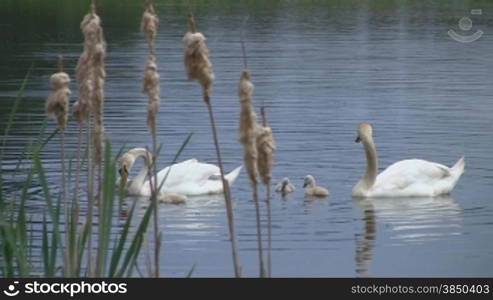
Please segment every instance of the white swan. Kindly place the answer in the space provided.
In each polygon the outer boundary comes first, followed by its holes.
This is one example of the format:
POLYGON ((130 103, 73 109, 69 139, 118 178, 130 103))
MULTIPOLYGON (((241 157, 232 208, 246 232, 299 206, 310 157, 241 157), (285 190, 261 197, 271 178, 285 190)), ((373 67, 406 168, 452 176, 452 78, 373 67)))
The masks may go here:
POLYGON ((464 157, 461 157, 452 168, 436 163, 418 159, 401 160, 391 165, 377 176, 378 168, 378 163, 377 152, 373 141, 371 124, 363 123, 359 125, 356 142, 362 142, 364 147, 367 161, 367 169, 365 175, 354 187, 351 194, 355 197, 433 197, 438 195, 450 193, 464 171, 465 164, 464 157))
MULTIPOLYGON (((219 168, 215 165, 199 162, 195 159, 191 159, 168 166, 157 173, 157 177, 158 185, 167 177, 161 191, 165 194, 178 194, 192 196, 222 193, 223 189, 219 168)), ((123 155, 120 160, 120 166, 119 173, 129 195, 151 196, 151 189, 148 173, 149 168, 152 164, 151 154, 145 148, 134 148, 123 155), (135 178, 128 180, 129 173, 137 158, 143 157, 145 165, 135 178)), ((240 166, 224 176, 230 186, 238 176, 242 167, 240 166)))

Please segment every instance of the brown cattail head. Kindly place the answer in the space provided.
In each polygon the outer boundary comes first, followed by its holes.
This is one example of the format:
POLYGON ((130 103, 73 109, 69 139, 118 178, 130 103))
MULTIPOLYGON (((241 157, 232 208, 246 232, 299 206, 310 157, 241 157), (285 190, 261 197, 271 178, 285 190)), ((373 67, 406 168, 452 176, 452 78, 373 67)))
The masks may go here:
POLYGON ((106 54, 106 44, 104 40, 103 30, 101 26, 101 19, 96 13, 94 3, 93 3, 90 10, 84 17, 81 23, 81 27, 84 37, 84 50, 79 59, 76 69, 76 77, 79 85, 80 97, 74 111, 74 115, 80 124, 88 120, 90 113, 94 114, 94 134, 95 156, 95 163, 100 165, 102 153, 104 132, 103 116, 104 98, 104 83, 106 75, 104 68, 104 61, 106 54))
POLYGON ((84 50, 79 59, 76 69, 76 76, 79 86, 79 99, 74 107, 74 117, 80 124, 85 123, 89 118, 90 111, 99 110, 103 107, 98 104, 93 108, 94 102, 101 102, 102 91, 98 92, 99 96, 95 94, 97 89, 101 89, 103 85, 101 84, 100 79, 105 77, 104 68, 104 59, 106 50, 100 18, 96 13, 94 3, 91 4, 91 9, 84 17, 80 26, 84 36, 84 50))
POLYGON ((93 5, 91 5, 91 9, 84 17, 82 22, 80 26, 86 41, 87 42, 95 43, 102 42, 103 38, 103 34, 101 24, 101 19, 96 13, 95 9, 93 5))
POLYGON ((148 112, 147 123, 150 130, 152 134, 156 134, 156 115, 159 110, 160 100, 160 84, 159 86, 160 77, 157 71, 157 67, 154 56, 150 55, 147 63, 146 68, 144 75, 143 91, 148 95, 148 112))
POLYGON ((93 85, 90 77, 91 71, 91 63, 89 59, 89 55, 86 49, 79 58, 78 63, 76 69, 76 77, 79 87, 79 99, 74 106, 74 110, 73 114, 80 126, 84 123, 89 119, 90 105, 90 100, 93 88, 93 85))
POLYGON ((156 13, 153 5, 151 1, 146 1, 145 6, 145 10, 142 18, 141 25, 141 30, 145 33, 150 50, 150 53, 154 55, 155 53, 155 43, 157 32, 159 25, 159 19, 156 13))
POLYGON ((52 75, 50 79, 51 84, 53 92, 48 98, 45 107, 47 114, 54 117, 57 121, 59 127, 61 131, 64 131, 66 127, 68 119, 69 103, 69 97, 71 93, 69 86, 70 80, 69 75, 63 72, 59 72, 52 75))
POLYGON ((152 1, 146 0, 145 9, 142 19, 141 28, 147 38, 150 52, 144 75, 143 90, 148 96, 148 110, 147 123, 151 132, 155 137, 156 131, 156 116, 159 109, 160 101, 160 77, 157 71, 157 67, 155 53, 155 41, 159 24, 159 20, 153 6, 152 1))
POLYGON ((213 68, 209 58, 209 51, 205 42, 206 38, 202 33, 196 31, 195 22, 191 13, 189 13, 188 18, 190 31, 185 34, 183 40, 185 48, 184 55, 184 61, 187 74, 189 80, 196 80, 202 85, 204 99, 207 103, 211 96, 214 77, 213 68))
POLYGON ((258 170, 264 184, 269 184, 271 179, 271 174, 273 162, 273 155, 276 149, 276 145, 272 135, 272 131, 270 127, 266 125, 259 125, 257 128, 257 139, 258 161, 258 170))
POLYGON ((244 70, 240 79, 239 89, 240 107, 241 107, 240 114, 240 126, 239 130, 241 143, 244 147, 244 157, 245 167, 249 175, 252 184, 257 184, 257 161, 258 157, 256 141, 256 129, 257 125, 256 120, 256 115, 253 109, 252 100, 252 95, 254 88, 254 86, 250 80, 248 71, 244 70))
POLYGON ((90 104, 89 100, 93 89, 92 80, 88 79, 83 81, 83 82, 79 84, 79 99, 74 103, 73 108, 73 114, 76 121, 81 125, 85 123, 88 119, 90 110, 90 104))

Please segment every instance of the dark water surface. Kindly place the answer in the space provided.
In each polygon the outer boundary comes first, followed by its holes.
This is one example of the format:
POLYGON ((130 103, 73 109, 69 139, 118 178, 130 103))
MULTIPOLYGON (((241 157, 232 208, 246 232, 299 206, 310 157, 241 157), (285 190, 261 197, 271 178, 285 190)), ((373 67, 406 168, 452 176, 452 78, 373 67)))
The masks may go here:
MULTIPOLYGON (((493 4, 489 1, 260 1, 192 1, 199 27, 207 37, 216 76, 213 98, 225 168, 231 170, 242 163, 242 152, 237 133, 239 109, 237 89, 242 63, 240 40, 243 32, 253 82, 255 86, 254 99, 257 106, 265 104, 278 146, 273 174, 274 182, 288 176, 299 189, 284 199, 275 194, 272 201, 273 227, 273 276, 493 276, 493 96, 492 23, 493 4), (362 121, 372 123, 382 169, 400 159, 416 157, 451 165, 463 154, 466 158, 466 171, 451 196, 432 199, 397 199, 356 201, 351 198, 351 189, 365 170, 365 160, 361 145, 354 143, 356 125, 362 121), (320 185, 330 188, 331 196, 323 200, 305 198, 301 186, 305 174, 313 174, 320 185), (484 36, 472 43, 456 42, 446 33, 450 29, 467 36, 481 29, 484 36), (469 17, 474 22, 471 31, 461 31, 457 23, 461 17, 469 17), (482 9, 482 15, 471 15, 471 9, 482 9)), ((64 54, 66 68, 71 76, 83 47, 79 26, 88 1, 3 1, 0 5, 0 127, 2 133, 15 96, 30 64, 33 68, 13 129, 6 143, 3 165, 10 195, 15 195, 23 176, 13 177, 13 170, 26 143, 36 137, 44 118, 44 100, 49 92, 49 76, 55 71, 57 54, 64 54)), ((101 1, 99 11, 103 21, 108 46, 105 115, 107 133, 115 149, 151 145, 146 123, 147 97, 140 91, 147 47, 139 26, 142 9, 139 1, 101 1)), ((181 157, 216 162, 207 113, 198 84, 186 81, 182 58, 186 7, 178 1, 156 1, 161 24, 157 40, 157 59, 161 76, 162 104, 159 116, 159 139, 164 145, 160 166, 164 167, 172 158, 189 132, 194 132, 193 138, 181 157)), ((220 197, 189 199, 185 206, 161 205, 161 224, 164 235, 162 274, 166 276, 183 276, 195 264, 194 276, 233 276, 224 203, 220 197)), ((241 265, 246 276, 257 276, 255 213, 247 176, 243 172, 232 188, 241 265)), ((60 174, 58 142, 55 138, 43 151, 42 156, 49 180, 57 190, 60 174)), ((41 188, 33 186, 29 204, 36 219, 42 216, 44 203, 41 188)), ((67 147, 70 154, 76 152, 77 128, 72 123, 68 130, 67 147)), ((75 100, 78 90, 74 82, 71 87, 75 100)), ((49 132, 56 127, 49 121, 49 132)))

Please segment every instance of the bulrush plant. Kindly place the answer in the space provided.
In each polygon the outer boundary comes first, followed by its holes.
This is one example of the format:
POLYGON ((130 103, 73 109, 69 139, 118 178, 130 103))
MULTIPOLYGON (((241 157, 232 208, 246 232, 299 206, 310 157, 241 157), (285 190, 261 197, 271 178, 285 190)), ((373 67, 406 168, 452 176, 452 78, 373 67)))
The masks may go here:
MULTIPOLYGON (((60 144, 61 166, 62 169, 61 174, 61 187, 65 218, 65 225, 68 229, 69 204, 67 202, 67 188, 65 180, 66 175, 65 158, 65 150, 64 141, 65 131, 68 122, 69 108, 69 100, 71 92, 69 88, 70 78, 68 74, 63 71, 63 64, 62 57, 59 57, 59 72, 55 73, 50 77, 50 81, 52 89, 52 93, 47 99, 45 107, 46 113, 56 119, 60 134, 60 144)), ((67 266, 71 265, 68 260, 69 255, 66 252, 64 255, 65 259, 65 263, 67 266)), ((65 233, 65 244, 69 245, 69 234, 65 233)))
POLYGON ((240 123, 239 127, 240 141, 244 148, 244 162, 250 181, 252 188, 256 214, 257 239, 258 243, 259 266, 260 270, 260 277, 266 277, 263 257, 261 225, 260 220, 260 212, 258 196, 258 173, 257 162, 258 158, 257 139, 257 126, 256 115, 253 108, 252 101, 252 94, 254 89, 254 85, 250 80, 249 72, 246 68, 242 73, 239 85, 240 113, 240 123))
POLYGON ((155 268, 153 273, 155 277, 159 277, 160 257, 161 234, 159 230, 158 205, 158 201, 157 197, 159 192, 158 188, 156 162, 157 160, 157 126, 156 121, 160 103, 160 77, 157 71, 157 66, 155 52, 155 47, 157 32, 159 24, 159 19, 156 13, 153 5, 153 1, 146 0, 141 25, 141 29, 146 36, 149 49, 149 53, 143 80, 143 90, 148 96, 148 106, 147 123, 152 137, 153 149, 152 153, 153 157, 151 161, 153 162, 152 167, 154 182, 152 185, 151 200, 153 208, 154 230, 154 266, 155 268))
MULTIPOLYGON (((132 204, 122 226, 115 226, 118 217, 115 192, 116 172, 119 155, 112 155, 110 141, 104 139, 103 113, 104 59, 106 52, 100 20, 95 11, 94 1, 90 10, 84 17, 81 26, 84 37, 84 50, 79 59, 76 69, 76 76, 79 89, 79 97, 74 105, 73 116, 78 125, 79 133, 76 160, 75 194, 72 199, 72 214, 69 213, 68 184, 72 174, 71 163, 65 168, 64 136, 67 125, 69 111, 70 81, 69 75, 62 70, 61 59, 58 72, 50 77, 52 92, 46 101, 46 112, 57 121, 58 128, 47 137, 45 131, 47 120, 45 120, 35 143, 30 143, 19 159, 16 169, 20 169, 24 159, 32 159, 32 165, 23 184, 20 195, 7 196, 0 166, 0 274, 9 277, 27 277, 34 276, 55 277, 59 276, 70 277, 129 277, 134 272, 155 205, 151 205, 147 208, 137 224, 132 223, 133 216, 137 213, 136 202, 132 204), (41 158, 42 148, 59 133, 61 146, 62 177, 60 192, 57 198, 51 191, 41 158), (32 223, 27 211, 27 202, 35 180, 37 178, 46 204, 43 217, 41 241, 34 239, 32 223), (88 172, 87 185, 87 209, 79 216, 79 194, 82 180, 80 175, 85 160, 88 172), (82 153, 84 127, 87 127, 87 158, 82 153), (98 230, 93 234, 93 215, 97 209, 98 230), (98 185, 98 193, 99 205, 95 205, 94 183, 98 185), (36 253, 40 252, 42 268, 37 266, 36 253), (98 239, 97 247, 92 247, 91 240, 93 236, 98 239), (84 221, 83 225, 79 226, 79 217, 84 221), (95 179, 95 168, 99 173, 95 179), (64 217, 65 223, 59 222, 64 217)), ((152 45, 144 81, 144 90, 149 96, 148 122, 154 141, 156 134, 156 116, 159 106, 159 77, 155 62, 154 47, 152 45)), ((3 150, 23 93, 30 72, 28 72, 10 113, 0 148, 0 162, 2 162, 3 150)), ((176 161, 190 139, 190 134, 172 161, 176 161)), ((159 276, 159 257, 157 257, 154 275, 159 276)), ((148 11, 154 12, 152 6, 147 6, 148 11)), ((157 230, 156 240, 161 239, 157 230)), ((158 20, 154 13, 152 20, 158 20)))
POLYGON ((192 12, 189 11, 187 17, 189 30, 185 35, 183 39, 184 45, 184 62, 187 75, 189 80, 197 80, 202 87, 203 99, 208 109, 215 148, 222 181, 225 200, 232 254, 233 264, 235 277, 241 277, 241 268, 238 261, 233 210, 230 189, 229 185, 224 176, 224 172, 218 138, 212 106, 212 86, 214 79, 213 67, 209 57, 209 51, 205 42, 205 36, 201 33, 197 31, 197 27, 192 12))
POLYGON ((264 107, 261 107, 262 125, 258 125, 256 139, 258 157, 257 163, 258 171, 266 190, 266 200, 268 227, 268 245, 267 268, 267 273, 268 277, 271 277, 271 272, 272 264, 271 260, 272 244, 272 227, 270 197, 270 186, 274 152, 276 151, 276 144, 272 134, 272 130, 268 125, 264 107))
MULTIPOLYGON (((97 178, 98 188, 98 195, 97 199, 100 199, 102 176, 102 159, 104 132, 103 116, 104 98, 104 83, 106 75, 104 68, 104 61, 106 54, 106 44, 104 40, 103 31, 100 18, 96 13, 96 8, 95 3, 93 0, 90 10, 84 17, 81 23, 81 29, 84 36, 84 49, 79 59, 76 69, 76 77, 79 85, 80 95, 77 105, 77 111, 79 112, 81 121, 87 121, 89 147, 88 156, 88 215, 87 223, 89 227, 88 246, 88 273, 93 275, 92 260, 92 221, 94 210, 94 181, 96 167, 98 174, 97 178), (91 135, 93 142, 91 145, 91 135)), ((102 230, 100 222, 99 230, 102 230)), ((99 261, 100 256, 96 257, 99 261)))
POLYGON ((62 188, 62 198, 65 204, 67 200, 67 193, 65 183, 65 164, 64 135, 66 127, 67 127, 69 111, 69 99, 71 92, 69 88, 70 78, 68 74, 63 71, 61 60, 63 58, 59 58, 59 71, 50 77, 50 81, 53 92, 47 99, 45 107, 46 113, 56 119, 60 132, 61 150, 62 174, 61 178, 62 188))

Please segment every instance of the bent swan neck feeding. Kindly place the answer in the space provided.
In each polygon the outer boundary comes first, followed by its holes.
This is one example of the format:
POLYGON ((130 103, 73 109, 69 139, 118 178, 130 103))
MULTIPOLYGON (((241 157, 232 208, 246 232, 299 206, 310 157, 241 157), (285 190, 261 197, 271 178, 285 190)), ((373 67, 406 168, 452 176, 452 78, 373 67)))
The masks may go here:
POLYGON ((364 184, 365 189, 370 189, 374 184, 376 180, 378 169, 378 158, 376 148, 374 143, 371 138, 361 139, 364 147, 367 163, 367 168, 365 174, 361 180, 360 179, 360 184, 364 184))
POLYGON ((129 172, 137 158, 142 157, 144 160, 144 166, 135 178, 133 179, 131 184, 137 186, 142 186, 148 179, 149 168, 150 168, 152 164, 152 160, 151 155, 146 149, 134 149, 131 154, 133 157, 133 162, 131 166, 129 166, 129 172))

